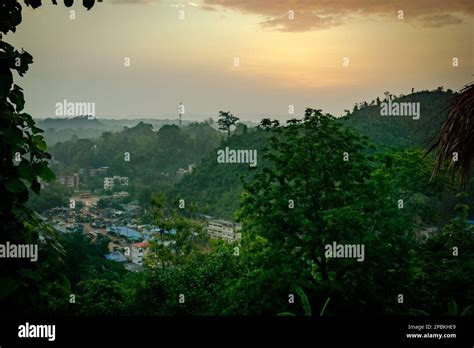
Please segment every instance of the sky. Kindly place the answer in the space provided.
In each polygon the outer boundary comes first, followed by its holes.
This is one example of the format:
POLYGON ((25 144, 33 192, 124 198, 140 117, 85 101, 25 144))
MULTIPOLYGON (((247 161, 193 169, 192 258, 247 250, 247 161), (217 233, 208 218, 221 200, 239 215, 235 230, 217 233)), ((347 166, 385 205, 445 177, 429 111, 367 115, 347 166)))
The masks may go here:
POLYGON ((45 0, 42 7, 34 10, 23 5, 23 20, 15 32, 4 36, 6 41, 33 54, 34 61, 25 77, 15 76, 15 83, 24 88, 27 112, 36 117, 55 117, 56 104, 62 101, 95 103, 96 118, 177 118, 180 101, 184 106, 184 119, 217 118, 219 110, 230 111, 243 120, 258 121, 265 116, 283 120, 301 116, 307 106, 338 116, 358 102, 370 101, 388 91, 397 95, 415 90, 434 89, 440 86, 457 90, 473 80, 473 28, 474 3, 470 0, 337 0, 196 0, 192 2, 164 0, 103 0, 87 12, 77 0, 73 7, 67 8, 59 1, 57 7, 45 0), (458 58, 459 66, 453 67, 453 57, 458 58), (295 114, 289 114, 289 105, 294 105, 295 114), (75 18, 71 19, 71 10, 75 11, 75 18), (124 66, 128 57, 131 66, 124 66))

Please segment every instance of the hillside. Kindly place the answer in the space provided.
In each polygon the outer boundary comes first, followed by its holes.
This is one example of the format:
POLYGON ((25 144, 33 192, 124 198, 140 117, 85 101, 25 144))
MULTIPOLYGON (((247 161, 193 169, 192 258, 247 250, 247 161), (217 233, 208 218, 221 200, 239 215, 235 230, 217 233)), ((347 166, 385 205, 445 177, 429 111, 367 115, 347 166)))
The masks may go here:
MULTIPOLYGON (((101 118, 90 119, 86 116, 79 116, 68 118, 53 118, 35 119, 38 127, 44 130, 43 134, 48 145, 51 146, 59 142, 64 142, 73 139, 91 139, 100 137, 103 132, 119 132, 126 128, 131 128, 141 122, 152 125, 155 131, 166 125, 179 125, 179 119, 153 119, 149 118, 131 119, 115 119, 101 118)), ((216 129, 217 125, 212 118, 207 118, 204 122, 216 129)), ((185 127, 196 123, 196 121, 186 120, 182 120, 182 126, 185 127)), ((243 121, 243 123, 249 127, 253 127, 258 124, 248 121, 243 121)))
POLYGON ((347 116, 341 118, 341 122, 348 127, 352 127, 369 137, 372 142, 377 145, 379 150, 413 146, 426 148, 430 144, 440 128, 442 122, 445 118, 450 100, 454 94, 450 92, 446 92, 438 91, 426 91, 414 93, 400 98, 396 98, 391 102, 410 103, 416 102, 420 103, 420 117, 417 121, 411 117, 401 116, 393 116, 385 117, 380 115, 380 106, 374 105, 364 107, 347 116))
MULTIPOLYGON (((411 117, 381 117, 379 106, 374 105, 361 108, 350 115, 339 119, 343 125, 353 128, 369 137, 370 141, 374 143, 377 151, 394 150, 410 147, 426 147, 438 131, 445 116, 449 101, 453 94, 449 92, 435 91, 430 92, 425 91, 394 99, 399 102, 420 102, 420 119, 415 120, 411 117)), ((230 219, 239 203, 239 196, 242 190, 242 184, 239 178, 243 175, 252 175, 245 165, 217 164, 215 151, 204 158, 194 172, 175 184, 170 194, 182 197, 196 204, 199 212, 224 218, 230 219)), ((245 149, 254 148, 259 150, 259 162, 258 171, 266 163, 261 161, 263 149, 267 144, 268 132, 255 128, 245 134, 235 135, 231 137, 229 141, 222 143, 219 148, 227 146, 231 148, 245 149)))
MULTIPOLYGON (((36 119, 37 126, 45 131, 44 134, 46 141, 50 146, 54 145, 58 142, 62 142, 74 139, 91 139, 100 137, 103 132, 119 132, 126 128, 131 128, 141 122, 151 124, 154 129, 158 129, 165 125, 178 125, 178 120, 169 120, 141 119, 135 120, 121 119, 119 120, 98 118, 90 119, 86 116, 80 116, 69 118, 54 118, 36 119)), ((182 122, 183 126, 187 126, 193 122, 184 120, 182 122)))
MULTIPOLYGON (((108 175, 120 175, 129 177, 131 185, 138 183, 149 187, 160 188, 161 184, 176 181, 178 176, 175 172, 180 168, 188 169, 189 164, 195 164, 219 144, 222 134, 210 126, 204 123, 194 124, 181 128, 175 125, 165 125, 156 132, 151 124, 140 123, 134 127, 125 129, 117 133, 105 132, 99 137, 94 139, 74 139, 64 142, 59 142, 49 149, 55 161, 53 167, 57 175, 72 174, 82 169, 104 167, 109 167, 108 175), (130 157, 128 162, 125 158, 126 152, 130 157)), ((102 185, 99 180, 92 188, 98 188, 102 185)))
MULTIPOLYGON (((150 124, 141 122, 137 125, 114 133, 105 132, 95 139, 76 139, 58 143, 50 149, 55 159, 61 163, 56 168, 58 173, 72 173, 81 168, 96 168, 102 166, 110 167, 110 174, 128 176, 132 184, 137 184, 142 188, 147 187, 155 191, 163 191, 170 197, 180 197, 185 199, 188 204, 195 204, 198 212, 218 217, 230 219, 239 203, 239 196, 242 190, 241 176, 250 177, 264 166, 263 154, 269 133, 256 127, 251 128, 241 125, 227 141, 223 134, 208 123, 194 123, 180 128, 174 125, 165 125, 158 129, 150 124), (218 164, 217 159, 217 151, 226 147, 233 149, 255 149, 258 153, 258 167, 250 170, 248 164, 218 164), (187 169, 189 164, 197 164, 192 173, 179 177, 175 172, 180 168, 187 169), (125 162, 123 158, 125 152, 130 152, 131 162, 125 162)), ((420 92, 393 99, 392 102, 420 103, 420 117, 417 121, 411 117, 384 117, 380 115, 380 106, 375 105, 362 107, 349 115, 339 119, 342 124, 355 129, 368 137, 376 146, 376 151, 393 150, 409 147, 426 147, 433 138, 445 116, 452 93, 438 90, 420 92)), ((93 121, 100 127, 106 124, 95 120, 81 120, 81 125, 93 121)), ((94 185, 98 187, 102 184, 98 181, 94 185)))
POLYGON ((257 172, 261 170, 268 162, 263 158, 264 148, 267 144, 267 139, 270 133, 258 128, 253 128, 244 133, 231 136, 229 140, 224 141, 204 158, 198 165, 192 174, 186 176, 173 187, 168 193, 172 197, 178 196, 184 198, 186 202, 195 204, 199 213, 207 214, 213 216, 230 219, 239 203, 239 197, 242 190, 242 177, 250 178, 257 172), (217 158, 217 151, 226 147, 230 149, 251 150, 257 150, 258 165, 256 169, 251 169, 248 164, 226 163, 218 163, 217 158))

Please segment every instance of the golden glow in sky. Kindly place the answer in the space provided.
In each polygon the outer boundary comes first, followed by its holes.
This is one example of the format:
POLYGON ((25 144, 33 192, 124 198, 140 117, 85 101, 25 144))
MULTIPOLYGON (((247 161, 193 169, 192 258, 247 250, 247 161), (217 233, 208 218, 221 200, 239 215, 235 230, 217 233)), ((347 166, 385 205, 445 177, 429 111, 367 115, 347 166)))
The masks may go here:
POLYGON ((472 80, 473 56, 472 45, 473 11, 469 1, 454 0, 448 4, 444 1, 393 1, 391 7, 367 1, 337 3, 328 1, 199 1, 189 2, 167 1, 105 1, 86 12, 80 4, 74 6, 76 18, 70 19, 70 8, 46 4, 35 10, 23 7, 23 20, 16 33, 7 35, 6 41, 22 47, 33 55, 35 63, 21 83, 27 93, 27 110, 37 117, 53 116, 55 103, 62 99, 96 101, 98 117, 161 117, 168 114, 175 115, 178 103, 182 101, 190 115, 215 116, 219 110, 229 110, 248 119, 244 114, 287 118, 288 104, 294 104, 298 114, 306 107, 318 107, 337 116, 356 102, 373 100, 387 90, 398 94, 423 89, 433 89, 441 85, 456 90, 472 80), (459 58, 459 67, 452 67, 453 56, 459 58), (130 57, 131 67, 124 67, 124 57, 130 57), (294 19, 288 19, 288 11, 294 8, 294 19), (405 9, 403 19, 399 18, 399 9, 405 9))

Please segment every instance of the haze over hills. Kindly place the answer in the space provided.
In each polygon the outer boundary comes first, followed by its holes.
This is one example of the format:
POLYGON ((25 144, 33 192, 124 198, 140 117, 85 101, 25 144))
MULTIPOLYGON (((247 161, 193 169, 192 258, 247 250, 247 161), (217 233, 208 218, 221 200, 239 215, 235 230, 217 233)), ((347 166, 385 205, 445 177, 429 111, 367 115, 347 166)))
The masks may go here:
MULTIPOLYGON (((367 136, 376 147, 376 151, 392 150, 399 150, 409 147, 418 147, 425 148, 434 137, 446 115, 446 111, 450 100, 453 96, 452 92, 434 91, 430 92, 425 91, 398 98, 394 98, 391 102, 420 102, 420 119, 415 120, 411 117, 394 116, 384 117, 380 115, 380 106, 375 105, 362 107, 349 115, 339 119, 344 126, 353 128, 367 136)), ((248 165, 217 165, 215 151, 203 159, 192 174, 184 177, 181 181, 177 183, 172 191, 195 203, 208 214, 231 218, 239 203, 239 196, 242 190, 241 175, 249 175, 248 165)), ((232 136, 230 140, 221 145, 222 148, 226 146, 239 149, 258 149, 259 166, 255 171, 261 170, 265 163, 262 159, 267 141, 266 132, 262 130, 257 130, 252 132, 232 136)))
MULTIPOLYGON (((179 119, 153 119, 149 118, 129 119, 89 118, 86 116, 80 116, 68 118, 53 118, 35 119, 38 127, 44 130, 44 136, 50 147, 58 142, 63 142, 76 137, 80 139, 92 139, 98 137, 104 132, 119 132, 126 128, 130 128, 135 126, 141 122, 152 125, 154 130, 158 130, 165 125, 179 125, 179 119)), ((184 119, 181 122, 184 127, 196 122, 192 120, 184 119)), ((249 121, 242 122, 251 127, 257 124, 249 121)), ((212 120, 210 124, 216 127, 212 120)))
MULTIPOLYGON (((207 120, 203 123, 192 123, 184 120, 182 128, 175 126, 176 120, 144 120, 136 124, 134 120, 102 120, 82 118, 73 119, 45 119, 40 126, 49 128, 50 136, 67 133, 70 127, 75 134, 85 134, 89 140, 79 140, 75 138, 65 142, 58 143, 50 149, 55 159, 61 163, 60 172, 70 172, 86 167, 110 166, 114 174, 130 176, 132 183, 148 185, 174 198, 178 196, 198 206, 200 212, 221 217, 231 218, 239 203, 239 196, 242 190, 241 177, 260 171, 265 164, 263 159, 264 149, 268 144, 268 133, 259 128, 239 126, 227 141, 223 133, 217 130, 215 122, 207 120), (233 149, 255 149, 258 154, 258 167, 252 170, 245 164, 217 164, 217 150, 226 147, 233 149), (197 165, 191 173, 178 178, 174 172, 180 168, 187 168, 191 164, 197 165), (123 152, 130 152, 133 161, 125 164, 123 160, 123 152), (98 146, 91 155, 91 149, 94 145, 98 146), (89 134, 91 128, 97 135, 89 134)), ((380 103, 385 102, 379 100, 372 105, 362 106, 339 120, 344 126, 353 128, 368 137, 376 147, 376 151, 397 150, 409 147, 419 147, 426 148, 435 135, 446 115, 446 110, 453 95, 452 91, 435 90, 418 92, 405 96, 391 98, 391 103, 420 103, 420 119, 403 116, 380 116, 380 103)))

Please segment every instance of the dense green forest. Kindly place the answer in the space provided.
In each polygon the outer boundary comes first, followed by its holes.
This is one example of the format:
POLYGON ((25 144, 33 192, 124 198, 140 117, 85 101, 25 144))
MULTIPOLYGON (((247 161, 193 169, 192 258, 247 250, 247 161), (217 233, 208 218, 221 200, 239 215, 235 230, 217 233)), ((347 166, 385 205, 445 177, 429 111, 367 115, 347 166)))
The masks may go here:
POLYGON ((420 119, 414 120, 410 117, 380 117, 380 103, 384 101, 379 100, 371 105, 363 105, 341 119, 344 125, 355 128, 363 134, 367 135, 371 140, 380 150, 401 148, 406 147, 416 147, 427 148, 434 140, 440 128, 442 121, 446 118, 448 106, 454 95, 452 91, 444 91, 440 88, 433 91, 424 91, 412 93, 408 95, 393 98, 391 102, 410 103, 420 103, 420 119))
MULTIPOLYGON (((238 206, 239 197, 243 187, 241 177, 246 176, 250 177, 267 165, 264 155, 264 150, 268 145, 268 134, 263 127, 248 127, 241 124, 227 141, 220 133, 212 127, 209 121, 201 123, 193 123, 181 129, 175 126, 164 126, 157 131, 149 124, 141 123, 116 133, 106 132, 96 139, 74 139, 64 142, 60 142, 51 148, 51 152, 60 165, 53 167, 57 173, 72 173, 81 168, 108 166, 112 169, 111 174, 130 176, 132 185, 131 190, 143 204, 144 191, 151 187, 153 191, 163 192, 171 199, 179 196, 196 205, 201 213, 231 219, 238 206), (216 151, 227 147, 234 149, 256 149, 260 159, 256 169, 244 164, 229 164, 219 165, 216 160, 216 151), (197 164, 192 174, 184 176, 181 180, 174 175, 177 168, 186 168, 190 164, 197 164), (125 162, 122 155, 126 152, 131 153, 131 162, 125 162)), ((376 147, 366 150, 378 152, 403 149, 411 147, 427 148, 433 141, 442 121, 445 117, 449 103, 453 96, 453 91, 446 92, 439 89, 434 91, 423 91, 392 99, 401 102, 419 102, 421 106, 421 116, 419 120, 405 117, 380 117, 380 109, 378 105, 361 106, 347 116, 338 119, 344 126, 354 128, 367 136, 376 147)), ((447 194, 442 199, 448 203, 440 207, 443 217, 452 210, 453 195, 447 194)), ((87 182, 88 186, 94 188, 102 188, 102 182, 96 178, 95 182, 87 182)), ((467 191, 473 192, 471 183, 467 191)), ((82 122, 91 122, 94 120, 82 120, 82 122)))
MULTIPOLYGON (((36 119, 37 126, 44 130, 44 136, 47 142, 51 146, 59 142, 64 142, 71 139, 90 139, 99 137, 104 132, 119 132, 126 128, 130 128, 141 122, 152 125, 154 129, 158 129, 165 125, 177 125, 179 121, 170 119, 108 119, 101 117, 100 120, 96 118, 89 119, 88 115, 69 118, 52 118, 36 119)), ((186 126, 192 123, 192 121, 182 120, 182 125, 186 126)), ((208 120, 212 126, 213 120, 208 120)))
POLYGON ((80 168, 96 168, 102 166, 108 166, 118 174, 136 177, 146 180, 153 178, 161 172, 169 172, 196 162, 215 147, 222 137, 220 132, 205 123, 196 123, 182 129, 174 125, 166 125, 154 132, 152 125, 140 122, 135 126, 117 133, 105 132, 97 139, 77 139, 58 143, 49 149, 54 158, 64 166, 62 170, 70 173, 76 171, 80 168), (130 160, 126 162, 124 155, 127 151, 130 155, 130 160))
MULTIPOLYGON (((393 151, 399 151, 409 148, 427 149, 433 141, 442 121, 446 117, 447 109, 453 93, 437 90, 414 93, 394 100, 404 102, 420 102, 421 108, 421 116, 419 120, 405 117, 380 117, 380 109, 376 105, 364 106, 345 117, 336 119, 345 127, 352 128, 367 136, 373 146, 367 147, 365 151, 373 153, 379 153, 393 151)), ((254 172, 259 172, 268 164, 263 155, 268 144, 268 134, 263 127, 251 129, 246 133, 234 134, 228 142, 222 144, 219 148, 257 149, 259 156, 259 164, 257 168, 251 169, 244 165, 218 165, 216 161, 216 154, 212 153, 205 157, 193 173, 175 184, 173 189, 169 191, 172 195, 179 195, 196 204, 203 212, 211 215, 232 218, 238 206, 239 198, 243 188, 242 181, 238 179, 243 176, 251 178, 254 172)), ((453 213, 455 195, 447 192, 443 196, 440 203, 437 198, 439 218, 445 224, 453 213)), ((468 192, 474 194, 474 181, 467 188, 468 192)), ((470 204, 474 206, 474 200, 469 200, 470 204)))
POLYGON ((186 211, 176 210, 172 202, 175 196, 184 197, 199 212, 234 217, 244 225, 243 240, 234 245, 213 241, 207 253, 191 247, 185 257, 168 262, 166 267, 150 267, 139 273, 126 272, 116 264, 101 257, 106 251, 106 241, 93 242, 82 235, 63 235, 56 239, 64 249, 60 269, 65 278, 65 284, 48 285, 42 293, 42 309, 56 313, 95 314, 149 314, 162 315, 185 314, 223 315, 230 314, 260 315, 320 313, 323 306, 325 315, 357 313, 430 314, 448 314, 454 307, 469 314, 474 297, 469 285, 473 277, 474 266, 468 255, 473 251, 471 229, 466 223, 468 211, 467 197, 455 196, 455 187, 444 174, 430 180, 434 160, 421 149, 400 147, 391 151, 377 151, 371 140, 337 119, 309 108, 303 119, 289 121, 286 126, 265 122, 257 128, 238 127, 228 139, 206 124, 197 124, 182 128, 167 125, 157 132, 144 123, 118 133, 106 133, 96 140, 75 140, 53 147, 54 156, 68 168, 107 165, 118 168, 116 173, 134 175, 143 183, 152 179, 157 167, 172 170, 191 161, 199 162, 195 170, 162 191, 166 195, 155 196, 151 211, 153 218, 168 216, 166 223, 184 228, 186 211), (332 240, 364 244, 367 249, 366 261, 360 264, 354 260, 327 260, 324 256, 323 244, 332 240), (415 232, 439 220, 439 205, 432 204, 451 191, 451 203, 456 212, 439 233, 424 243, 417 241, 415 232), (232 149, 258 149, 258 167, 252 168, 247 164, 217 164, 216 150, 227 146, 232 149), (129 149, 141 156, 123 166, 122 152, 129 149), (454 257, 451 251, 457 240, 462 247, 461 255, 454 257), (434 270, 438 267, 445 268, 443 280, 434 270), (187 299, 185 305, 176 301, 183 293, 187 299), (289 293, 297 297, 294 303, 288 301, 289 293), (399 293, 408 301, 398 303, 399 293), (403 199, 403 210, 396 204, 403 199), (94 153, 93 144, 100 150, 94 153), (76 300, 70 302, 71 293, 76 300))
MULTIPOLYGON (((25 101, 21 87, 13 83, 13 70, 23 77, 33 60, 32 56, 1 40, 0 119, 0 149, 2 156, 2 172, 0 178, 0 243, 28 243, 40 246, 38 262, 9 257, 0 264, 0 303, 4 317, 28 313, 78 315, 331 315, 472 315, 474 311, 474 259, 474 231, 469 222, 470 186, 461 194, 456 176, 450 177, 444 167, 434 176, 435 158, 422 147, 435 133, 445 114, 452 92, 421 92, 400 99, 419 101, 423 107, 420 120, 377 117, 376 105, 357 108, 342 120, 308 107, 301 118, 289 120, 284 126, 265 118, 257 129, 240 125, 223 133, 205 123, 187 125, 183 128, 168 124, 156 130, 144 122, 119 132, 105 132, 95 139, 74 139, 57 143, 47 152, 47 142, 31 116, 23 112, 25 101), (148 202, 150 219, 165 229, 176 229, 175 244, 172 251, 152 241, 141 272, 128 272, 117 264, 104 258, 109 240, 103 237, 91 238, 78 233, 60 235, 32 209, 45 209, 52 204, 63 204, 68 193, 54 183, 55 174, 71 173, 83 168, 109 166, 112 174, 129 176, 135 189, 148 190, 142 202, 148 202), (196 221, 189 207, 199 212, 234 218, 242 224, 242 239, 232 244, 207 239, 202 225, 196 221), (256 168, 243 164, 216 164, 217 150, 225 147, 258 150, 258 164, 256 168), (365 246, 364 259, 334 257, 324 250, 333 242, 365 246), (173 172, 194 163, 198 165, 193 173, 180 179, 173 172), (422 237, 418 232, 435 224, 441 229, 429 238, 422 237), (178 209, 175 203, 176 195, 192 202, 185 209, 178 209), (124 153, 130 153, 130 161, 124 160, 124 153), (48 183, 44 192, 42 182, 48 183)), ((15 1, 5 2, 0 21, 0 33, 13 32, 21 21, 21 6, 15 1)), ((25 0, 26 5, 38 7, 41 1, 25 0)), ((95 2, 83 1, 86 7, 91 8, 95 2)))
POLYGON ((242 183, 242 178, 251 178, 264 167, 268 165, 268 161, 263 156, 264 150, 268 143, 269 133, 260 128, 251 128, 241 133, 234 133, 228 140, 224 140, 202 159, 191 175, 186 176, 176 183, 166 192, 170 198, 178 196, 195 205, 201 213, 208 214, 213 216, 231 219, 239 204, 239 198, 243 188, 242 183), (257 151, 258 164, 256 168, 249 167, 249 164, 235 164, 229 163, 219 164, 217 161, 217 151, 226 147, 233 149, 249 149, 257 151))
MULTIPOLYGON (((456 212, 436 235, 424 242, 417 239, 415 232, 437 219, 438 209, 432 203, 444 193, 457 190, 444 173, 430 181, 433 164, 432 157, 424 157, 424 150, 410 148, 389 152, 372 152, 370 141, 356 131, 343 126, 337 119, 309 108, 303 119, 290 121, 287 125, 249 130, 233 136, 218 146, 253 146, 263 150, 258 170, 238 165, 234 176, 222 175, 233 180, 216 187, 226 187, 244 175, 236 218, 244 225, 243 241, 234 245, 214 241, 207 253, 191 247, 182 258, 174 258, 164 267, 147 267, 143 272, 123 274, 113 263, 99 258, 101 245, 74 235, 63 236, 60 240, 65 249, 64 268, 70 282, 69 287, 47 307, 57 312, 82 314, 227 315, 322 314, 326 315, 349 314, 471 314, 474 294, 470 285, 474 276, 472 228, 466 223, 468 207, 464 195, 456 197, 456 212), (324 244, 334 240, 347 243, 363 243, 366 249, 365 261, 328 259, 324 255, 324 244), (70 304, 68 292, 75 294, 76 302, 70 304), (186 299, 184 304, 177 301, 183 294, 186 299), (459 254, 454 256, 453 249, 459 246, 459 254), (290 295, 295 295, 295 302, 288 301, 290 295), (403 209, 398 203, 403 199, 403 209)), ((152 216, 162 219, 168 215, 166 223, 177 226, 178 234, 188 232, 186 212, 175 209, 171 200, 162 195, 153 200, 152 216)), ((202 161, 211 163, 212 153, 202 161)), ((162 255, 163 250, 157 249, 152 254, 162 255)), ((207 183, 195 182, 194 187, 200 187, 207 183)), ((192 175, 185 180, 191 187, 192 175)), ((217 191, 211 194, 219 196, 226 193, 217 191)), ((209 185, 218 180, 211 176, 209 185)), ((197 170, 195 177, 203 177, 197 170)))
MULTIPOLYGON (((181 168, 188 170, 190 165, 195 165, 205 156, 213 150, 222 139, 222 134, 207 123, 194 123, 181 128, 175 125, 166 125, 155 131, 152 125, 141 122, 134 126, 115 133, 105 132, 99 137, 94 139, 72 139, 65 142, 59 142, 50 149, 54 160, 52 167, 58 175, 71 174, 83 169, 103 167, 109 167, 107 175, 114 175, 125 176, 129 178, 129 192, 145 206, 149 198, 148 191, 164 191, 181 177, 176 171, 181 168)), ((99 190, 103 189, 103 178, 95 177, 87 177, 81 183, 86 189, 99 190)))

